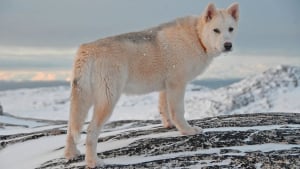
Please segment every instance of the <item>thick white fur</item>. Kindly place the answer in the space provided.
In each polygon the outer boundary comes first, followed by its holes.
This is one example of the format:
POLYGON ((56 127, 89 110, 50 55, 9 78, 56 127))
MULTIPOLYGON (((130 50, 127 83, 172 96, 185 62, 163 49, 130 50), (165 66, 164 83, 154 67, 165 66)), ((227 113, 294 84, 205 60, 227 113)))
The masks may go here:
POLYGON ((213 4, 209 4, 201 16, 197 16, 180 18, 172 22, 139 32, 130 33, 98 40, 87 44, 81 45, 74 63, 71 97, 70 114, 67 137, 67 142, 65 152, 65 158, 70 159, 74 158, 80 153, 76 148, 76 140, 79 138, 82 127, 89 109, 93 104, 94 108, 93 117, 88 127, 86 143, 86 160, 87 166, 92 168, 98 165, 101 165, 101 161, 97 158, 96 150, 98 138, 102 126, 110 116, 119 98, 122 93, 133 94, 141 94, 156 91, 160 91, 160 96, 159 109, 161 114, 164 127, 168 128, 174 125, 183 135, 193 135, 201 132, 201 127, 190 126, 184 117, 184 96, 186 84, 205 70, 213 58, 224 52, 224 42, 232 42, 237 28, 237 24, 239 17, 238 4, 233 4, 227 9, 221 10, 217 10, 213 4), (213 30, 217 28, 221 32, 217 34, 213 30), (229 27, 234 28, 233 32, 228 31, 229 27))

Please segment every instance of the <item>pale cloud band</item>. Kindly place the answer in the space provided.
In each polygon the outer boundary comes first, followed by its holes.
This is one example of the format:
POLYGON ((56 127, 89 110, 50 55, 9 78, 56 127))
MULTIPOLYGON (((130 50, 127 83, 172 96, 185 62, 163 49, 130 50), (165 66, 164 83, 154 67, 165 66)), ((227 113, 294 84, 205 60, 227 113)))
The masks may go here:
POLYGON ((60 56, 64 55, 68 56, 73 55, 76 53, 76 48, 59 48, 41 47, 28 47, 10 46, 0 46, 0 57, 3 56, 51 56, 60 55, 60 56))
POLYGON ((1 80, 6 81, 22 81, 26 80, 35 81, 50 81, 57 80, 70 81, 71 73, 71 71, 69 70, 45 70, 46 71, 38 70, 20 70, 18 71, 0 71, 0 82, 1 80))
MULTIPOLYGON (((288 59, 284 56, 278 56, 274 57, 266 56, 256 56, 248 55, 250 56, 230 55, 225 56, 221 56, 216 59, 203 74, 196 79, 222 79, 239 78, 243 78, 247 76, 252 75, 258 74, 270 68, 271 67, 275 67, 279 65, 289 65, 300 66, 300 59, 297 57, 291 57, 288 59)), ((71 77, 71 67, 59 70, 55 69, 49 70, 50 69, 43 70, 39 69, 33 70, 6 70, 4 71, 0 69, 0 80, 4 80, 8 81, 12 80, 19 81, 25 80, 40 81, 44 81, 63 80, 70 81, 71 77)))

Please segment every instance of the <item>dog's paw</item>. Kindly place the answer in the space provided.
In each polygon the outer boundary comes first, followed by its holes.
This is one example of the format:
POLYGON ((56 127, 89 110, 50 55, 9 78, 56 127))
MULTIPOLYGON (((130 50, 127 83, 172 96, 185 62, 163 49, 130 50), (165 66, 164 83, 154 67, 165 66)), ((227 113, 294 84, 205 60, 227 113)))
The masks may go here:
POLYGON ((66 148, 64 154, 64 155, 67 160, 68 161, 73 159, 80 155, 80 151, 76 148, 66 148))
POLYGON ((86 164, 88 168, 94 168, 104 166, 104 162, 100 159, 98 158, 94 159, 86 159, 86 164))
POLYGON ((193 126, 189 127, 183 130, 180 130, 180 133, 183 135, 194 135, 203 133, 203 132, 202 128, 195 126, 191 127, 193 126))
POLYGON ((169 129, 174 127, 174 126, 170 120, 165 120, 167 121, 162 121, 163 125, 163 127, 169 129))

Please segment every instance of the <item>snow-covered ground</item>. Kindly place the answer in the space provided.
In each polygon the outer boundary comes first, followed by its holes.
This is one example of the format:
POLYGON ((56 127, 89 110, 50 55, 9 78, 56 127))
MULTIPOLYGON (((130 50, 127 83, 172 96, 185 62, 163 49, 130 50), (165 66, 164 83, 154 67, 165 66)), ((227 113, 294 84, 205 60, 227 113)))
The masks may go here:
MULTIPOLYGON (((216 89, 211 89, 199 86, 191 85, 188 86, 185 98, 185 107, 186 113, 185 115, 187 119, 196 119, 220 115, 229 114, 261 112, 300 112, 300 68, 289 66, 278 66, 260 74, 246 78, 239 82, 231 85, 216 89)), ((69 112, 69 103, 70 88, 65 86, 60 87, 43 88, 31 89, 23 89, 8 91, 0 91, 0 100, 5 112, 9 113, 15 116, 21 117, 52 120, 68 120, 69 112)), ((119 101, 110 120, 111 121, 132 119, 139 120, 159 119, 158 106, 158 93, 150 93, 150 94, 138 96, 129 96, 123 95, 119 101)), ((6 120, 0 116, 0 122, 6 120)), ((88 116, 91 117, 91 111, 88 116)))
MULTIPOLYGON (((300 124, 293 118, 299 118, 299 114, 282 113, 272 114, 268 113, 260 114, 225 116, 214 118, 208 118, 200 120, 195 120, 192 124, 204 127, 204 135, 184 136, 174 129, 165 130, 161 124, 155 124, 155 121, 134 121, 107 126, 100 135, 97 148, 98 156, 102 158, 105 164, 104 168, 196 168, 201 168, 207 166, 211 166, 229 168, 237 168, 254 165, 264 166, 260 168, 268 168, 272 167, 277 168, 283 164, 284 168, 295 168, 299 163, 295 159, 299 158, 300 148, 299 141, 299 134, 300 124)), ((66 134, 66 124, 62 125, 55 125, 44 127, 40 127, 26 131, 18 130, 19 134, 15 133, 0 133, 0 138, 4 138, 0 142, 3 147, 0 146, 0 168, 20 169, 45 168, 84 168, 85 138, 87 134, 82 134, 82 138, 78 146, 82 156, 67 163, 63 156, 66 134)))

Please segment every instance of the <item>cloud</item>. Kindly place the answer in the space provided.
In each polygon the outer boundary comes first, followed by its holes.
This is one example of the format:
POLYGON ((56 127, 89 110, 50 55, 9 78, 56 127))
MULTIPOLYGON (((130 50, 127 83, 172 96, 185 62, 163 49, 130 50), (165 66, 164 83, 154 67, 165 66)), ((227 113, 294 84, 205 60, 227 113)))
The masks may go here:
POLYGON ((4 72, 0 72, 0 80, 6 80, 7 81, 13 79, 14 75, 12 73, 4 72))
POLYGON ((50 73, 41 72, 37 72, 35 76, 31 78, 33 79, 30 80, 37 81, 51 81, 56 80, 56 74, 50 73))
POLYGON ((43 71, 39 70, 29 70, 21 71, 23 70, 19 70, 15 71, 0 71, 0 82, 1 80, 8 81, 22 81, 26 80, 37 81, 50 81, 57 80, 70 81, 71 73, 71 71, 67 70, 56 70, 52 71, 48 70, 43 71))
POLYGON ((198 79, 213 78, 221 79, 232 78, 242 78, 253 75, 261 73, 265 71, 271 67, 275 67, 279 65, 289 65, 300 66, 300 59, 297 57, 289 57, 288 60, 286 56, 274 56, 252 55, 235 55, 231 54, 227 56, 220 56, 215 59, 204 73, 198 77, 198 79))
POLYGON ((0 46, 0 69, 11 70, 17 70, 40 69, 71 69, 72 64, 76 53, 77 48, 61 48, 39 47, 27 47, 7 46, 0 46))
POLYGON ((0 46, 0 56, 40 56, 53 56, 57 55, 61 56, 66 55, 74 55, 76 52, 76 48, 56 48, 38 47, 26 47, 8 46, 0 46))
MULTIPOLYGON (((289 57, 289 59, 284 56, 275 56, 277 57, 269 56, 259 56, 261 55, 253 56, 254 55, 244 56, 231 54, 226 56, 221 56, 215 59, 204 73, 199 76, 198 79, 215 78, 219 79, 234 78, 243 78, 250 75, 254 75, 262 72, 268 69, 268 68, 277 66, 281 64, 290 65, 300 66, 300 59, 297 57, 289 57)), ((27 70, 0 70, 0 80, 8 80, 20 81, 25 80, 40 81, 61 80, 70 81, 71 77, 71 67, 70 69, 52 70, 47 69, 27 70)))
MULTIPOLYGON (((45 1, 29 0, 25 1, 11 0, 0 0, 0 18, 1 22, 0 37, 0 45, 6 45, 29 46, 77 46, 81 43, 92 41, 106 36, 118 34, 123 32, 134 31, 150 27, 175 18, 195 14, 200 14, 210 0, 195 1, 176 1, 176 4, 171 0, 161 1, 157 0, 153 1, 145 0, 125 0, 121 1, 117 0, 103 1, 74 1, 70 0, 58 1, 45 1), (66 13, 66 5, 69 9, 66 13)), ((300 2, 299 0, 291 0, 287 2, 280 0, 266 1, 257 0, 253 1, 239 1, 241 9, 241 20, 238 38, 243 43, 243 47, 257 47, 261 46, 270 48, 275 46, 282 48, 282 46, 288 47, 292 45, 293 49, 297 49, 297 44, 292 41, 299 42, 300 29, 298 29, 300 24, 298 17, 300 13, 298 9, 300 2)), ((233 1, 213 0, 219 8, 227 7, 233 1)))

